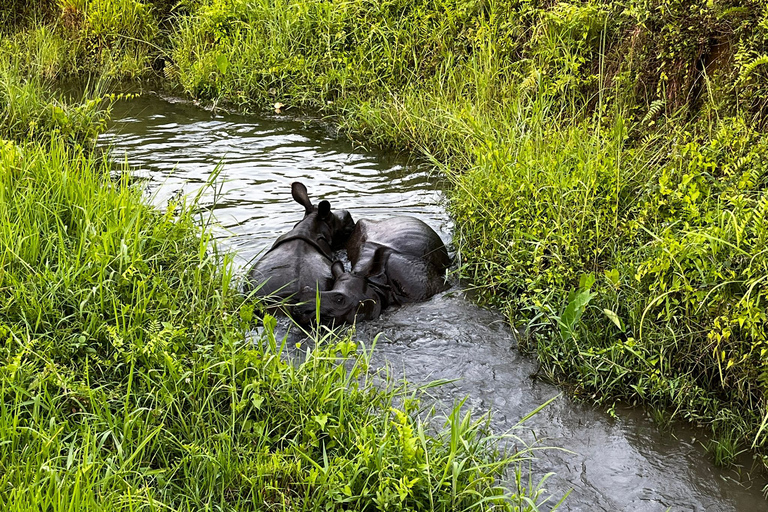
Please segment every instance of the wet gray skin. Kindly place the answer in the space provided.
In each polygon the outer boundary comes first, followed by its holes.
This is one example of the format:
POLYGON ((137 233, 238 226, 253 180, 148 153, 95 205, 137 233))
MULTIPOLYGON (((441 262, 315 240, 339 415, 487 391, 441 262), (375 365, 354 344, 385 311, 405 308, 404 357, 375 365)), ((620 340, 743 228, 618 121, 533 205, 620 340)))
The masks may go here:
MULTIPOLYGON (((116 106, 110 131, 100 139, 100 145, 114 147, 113 159, 131 163, 161 208, 172 195, 197 193, 220 162, 223 166, 217 202, 210 190, 202 195, 220 225, 219 238, 224 247, 236 250, 244 274, 250 261, 302 218, 290 196, 290 182, 304 182, 314 200, 327 199, 336 207, 348 209, 354 218, 382 219, 395 215, 413 215, 433 227, 448 244, 452 226, 443 206, 438 183, 425 167, 408 165, 403 157, 357 150, 319 130, 307 130, 300 121, 278 117, 268 119, 231 115, 217 115, 183 102, 145 97, 116 106)), ((700 445, 701 432, 678 427, 674 435, 659 432, 641 411, 617 408, 615 420, 605 412, 561 397, 527 423, 526 437, 536 436, 544 445, 570 449, 540 452, 533 468, 536 474, 557 473, 544 484, 554 502, 572 489, 561 511, 768 511, 760 491, 765 481, 749 481, 734 470, 716 469, 700 445)), ((469 396, 467 404, 479 413, 493 411, 493 429, 500 433, 514 426, 520 418, 561 391, 530 376, 536 373, 535 360, 518 352, 513 334, 498 313, 477 308, 454 287, 423 302, 386 310, 377 320, 358 325, 357 338, 369 345, 376 333, 383 333, 375 350, 374 363, 391 366, 391 373, 418 385, 442 378, 459 380, 429 391, 440 404, 469 396)))

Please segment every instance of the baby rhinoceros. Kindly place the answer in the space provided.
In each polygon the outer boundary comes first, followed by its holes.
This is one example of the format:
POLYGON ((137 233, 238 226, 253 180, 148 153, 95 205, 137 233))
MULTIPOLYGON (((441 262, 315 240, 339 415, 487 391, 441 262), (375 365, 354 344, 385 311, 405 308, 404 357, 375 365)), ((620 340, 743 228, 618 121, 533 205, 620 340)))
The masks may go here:
MULTIPOLYGON (((354 323, 356 318, 370 320, 377 318, 383 309, 393 305, 422 301, 447 288, 446 271, 451 262, 446 248, 438 234, 421 220, 412 217, 401 216, 379 221, 363 219, 358 222, 347 244, 347 252, 353 270, 346 274, 340 261, 333 264, 332 271, 335 281, 332 290, 319 293, 320 303, 319 319, 325 323, 354 323)), ((300 296, 304 304, 295 308, 294 317, 301 323, 307 324, 317 317, 316 297, 312 289, 305 289, 300 296)))
POLYGON ((247 286, 255 295, 264 299, 273 304, 278 304, 288 299, 298 299, 300 291, 307 289, 323 291, 330 290, 334 281, 331 268, 334 260, 333 251, 343 248, 356 224, 347 210, 332 212, 329 201, 321 201, 317 206, 313 206, 308 196, 306 187, 301 183, 295 181, 292 185, 292 198, 304 207, 304 216, 291 231, 280 236, 269 250, 254 264, 249 273, 247 286))

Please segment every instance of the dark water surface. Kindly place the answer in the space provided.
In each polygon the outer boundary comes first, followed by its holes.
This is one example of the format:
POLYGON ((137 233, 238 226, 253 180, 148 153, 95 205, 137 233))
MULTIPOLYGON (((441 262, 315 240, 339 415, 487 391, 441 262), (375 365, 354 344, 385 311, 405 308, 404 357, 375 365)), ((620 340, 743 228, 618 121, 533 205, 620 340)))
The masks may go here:
MULTIPOLYGON (((213 208, 223 246, 236 250, 242 267, 302 217, 302 208, 290 198, 290 182, 304 181, 313 200, 328 199, 332 205, 349 209, 354 218, 382 218, 396 214, 414 215, 431 225, 449 243, 452 225, 444 209, 439 182, 424 166, 411 165, 403 156, 357 150, 319 130, 306 129, 301 121, 278 117, 267 119, 235 115, 216 115, 185 102, 146 96, 116 106, 110 131, 99 139, 102 146, 112 146, 114 160, 127 160, 152 193, 154 202, 162 208, 175 194, 194 195, 221 164, 220 195, 213 208)), ((544 484, 554 501, 573 489, 561 511, 765 511, 768 507, 760 492, 764 481, 749 482, 734 470, 717 470, 702 449, 693 430, 677 429, 674 436, 662 433, 639 411, 619 410, 616 419, 601 411, 561 397, 525 424, 544 445, 566 448, 570 453, 559 450, 540 452, 534 466, 536 474, 557 473, 544 484)), ((358 327, 358 338, 368 342, 381 332, 374 359, 379 365, 390 364, 393 373, 417 384, 440 379, 459 379, 430 392, 443 403, 468 397, 467 403, 478 412, 492 410, 494 429, 501 434, 516 424, 520 418, 560 392, 557 388, 530 378, 536 371, 535 361, 515 350, 515 338, 499 314, 473 306, 456 287, 424 303, 409 305, 385 313, 379 320, 358 327)), ((211 204, 215 196, 209 189, 203 197, 211 204)))

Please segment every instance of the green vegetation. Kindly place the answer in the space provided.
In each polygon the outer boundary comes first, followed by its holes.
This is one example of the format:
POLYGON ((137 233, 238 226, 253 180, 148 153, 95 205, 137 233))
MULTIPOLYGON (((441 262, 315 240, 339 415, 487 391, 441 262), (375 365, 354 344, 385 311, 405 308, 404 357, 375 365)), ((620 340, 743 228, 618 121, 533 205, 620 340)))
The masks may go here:
POLYGON ((0 132, 5 138, 21 142, 32 140, 40 141, 49 140, 52 134, 71 144, 90 145, 101 131, 106 128, 107 108, 116 97, 112 95, 103 97, 86 95, 81 101, 68 101, 52 93, 38 76, 26 77, 16 69, 4 66, 0 62, 0 132))
POLYGON ((160 31, 155 7, 140 0, 59 0, 55 1, 33 0, 8 11, 0 11, 0 21, 9 20, 0 27, 0 51, 27 75, 36 76, 49 80, 88 76, 98 76, 102 79, 128 80, 144 78, 158 56, 160 31), (27 28, 12 30, 16 25, 30 24, 27 28), (49 19, 47 24, 34 20, 49 19))
MULTIPOLYGON (((104 45, 84 60, 67 38, 96 38, 121 32, 124 18, 142 39, 157 34, 137 27, 153 10, 133 0, 124 2, 60 2, 62 18, 78 5, 83 28, 43 24, 11 34, 0 46, 0 501, 8 511, 133 510, 486 510, 535 511, 545 499, 544 490, 526 471, 531 450, 501 451, 515 437, 491 435, 487 417, 473 418, 460 402, 443 418, 419 402, 419 394, 368 370, 371 351, 338 332, 315 331, 303 353, 285 356, 287 338, 275 338, 276 321, 241 295, 235 282, 231 255, 219 253, 195 202, 170 204, 165 212, 155 210, 131 182, 129 169, 112 165, 92 152, 93 139, 104 129, 112 102, 122 97, 88 92, 75 101, 52 87, 56 81, 98 69, 92 89, 101 90, 104 77, 127 77, 120 52, 129 47, 104 45)), ((149 51, 133 62, 149 63, 149 51)), ((135 48, 152 48, 140 40, 135 48)))
POLYGON ((293 365, 281 357, 285 342, 274 338, 274 319, 265 316, 262 334, 249 339, 254 312, 233 287, 230 259, 216 252, 207 233, 200 233, 191 206, 180 204, 161 214, 142 202, 141 191, 128 185, 127 177, 112 182, 109 166, 55 140, 49 145, 4 146, 0 160, 0 244, 4 257, 0 303, 0 434, 0 498, 14 510, 253 510, 255 505, 288 510, 477 509, 531 510, 536 489, 509 493, 496 486, 496 479, 511 462, 521 461, 526 453, 505 456, 494 451, 498 439, 487 435, 484 419, 474 420, 457 406, 445 421, 446 429, 435 434, 434 419, 419 417, 419 402, 401 389, 376 389, 367 372, 369 355, 348 338, 317 337, 303 361, 293 365))
POLYGON ((681 418, 712 427, 715 460, 727 464, 739 450, 752 446, 768 464, 768 253, 765 248, 768 169, 764 131, 768 112, 768 4, 763 0, 587 0, 555 3, 517 0, 347 0, 188 0, 171 9, 167 2, 120 0, 108 18, 104 2, 66 0, 53 7, 43 2, 25 7, 37 13, 12 22, 21 27, 31 16, 48 19, 5 39, 2 50, 20 56, 27 73, 55 80, 98 70, 113 78, 147 79, 160 72, 170 87, 181 87, 195 99, 227 102, 245 110, 264 110, 277 102, 318 112, 360 141, 423 151, 452 182, 450 209, 456 220, 455 242, 462 258, 458 274, 474 283, 482 300, 501 308, 513 324, 528 328, 522 345, 536 352, 546 375, 583 397, 608 404, 620 400, 648 405, 666 420, 681 418))

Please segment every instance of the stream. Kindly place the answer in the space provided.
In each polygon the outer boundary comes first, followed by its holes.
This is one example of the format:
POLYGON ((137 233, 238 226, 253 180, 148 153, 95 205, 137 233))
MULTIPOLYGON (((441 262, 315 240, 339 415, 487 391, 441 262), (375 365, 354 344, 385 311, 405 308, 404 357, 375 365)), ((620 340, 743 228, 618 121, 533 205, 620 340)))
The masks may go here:
MULTIPOLYGON (((408 214, 429 223, 449 245, 453 224, 446 212, 440 181, 428 166, 411 163, 406 156, 360 150, 318 128, 307 128, 302 120, 283 115, 256 117, 208 111, 186 101, 146 94, 114 106, 110 130, 99 138, 99 146, 111 148, 114 161, 127 161, 152 195, 152 202, 162 209, 173 196, 197 194, 219 168, 217 188, 204 190, 202 203, 213 208, 220 245, 237 252, 236 264, 243 269, 280 234, 289 230, 303 215, 302 207, 291 200, 290 182, 305 182, 312 200, 328 199, 333 207, 348 209, 355 220, 408 214)), ((717 469, 701 446, 703 431, 677 426, 672 433, 660 431, 641 410, 616 407, 616 418, 603 411, 561 396, 526 423, 523 431, 545 445, 567 449, 539 451, 532 468, 536 475, 555 473, 544 485, 551 500, 541 508, 548 511, 568 490, 572 491, 559 511, 766 511, 768 504, 762 496, 763 480, 750 481, 744 471, 717 469)), ((517 351, 515 336, 499 313, 477 307, 456 286, 424 303, 408 305, 385 312, 378 320, 359 325, 356 337, 368 345, 381 332, 374 354, 375 365, 389 365, 392 375, 417 385, 440 379, 459 379, 429 391, 438 401, 449 404, 467 397, 467 403, 478 415, 491 410, 493 431, 503 433, 542 403, 561 394, 561 390, 532 377, 538 367, 534 359, 517 351)))

